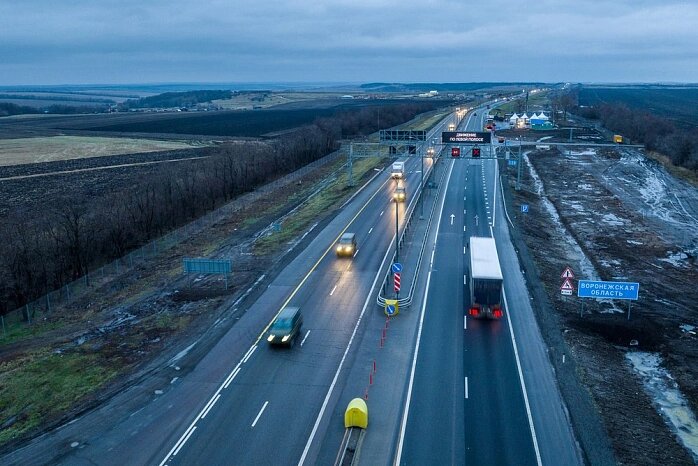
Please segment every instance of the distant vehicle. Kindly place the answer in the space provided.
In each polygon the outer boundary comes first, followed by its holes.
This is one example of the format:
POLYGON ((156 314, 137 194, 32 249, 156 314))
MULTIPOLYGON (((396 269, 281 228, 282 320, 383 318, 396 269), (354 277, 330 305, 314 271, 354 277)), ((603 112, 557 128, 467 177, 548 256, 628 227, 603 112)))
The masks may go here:
POLYGON ((398 185, 393 193, 393 200, 396 202, 405 202, 406 198, 406 191, 404 186, 400 185, 398 185))
POLYGON ((474 317, 482 317, 499 319, 503 316, 502 303, 502 283, 503 279, 494 238, 486 237, 470 237, 470 305, 468 314, 474 317))
POLYGON ((391 177, 395 179, 403 179, 404 177, 405 166, 405 162, 403 161, 397 161, 392 163, 391 177))
POLYGON ((501 143, 505 143, 505 137, 501 136, 498 137, 498 141, 501 145, 501 143))
POLYGON ((285 307, 278 315, 272 324, 268 332, 267 341, 271 344, 285 345, 290 347, 294 344, 296 339, 301 332, 303 320, 299 307, 285 307))
POLYGON ((340 238, 337 244, 336 249, 336 253, 338 257, 344 256, 348 256, 353 257, 357 249, 356 234, 354 233, 344 233, 340 238))
POLYGON ((621 135, 617 135, 616 133, 613 138, 614 143, 621 144, 623 144, 623 136, 621 135))
POLYGON ((456 126, 455 125, 454 123, 450 123, 448 126, 448 130, 451 131, 455 131, 456 126))

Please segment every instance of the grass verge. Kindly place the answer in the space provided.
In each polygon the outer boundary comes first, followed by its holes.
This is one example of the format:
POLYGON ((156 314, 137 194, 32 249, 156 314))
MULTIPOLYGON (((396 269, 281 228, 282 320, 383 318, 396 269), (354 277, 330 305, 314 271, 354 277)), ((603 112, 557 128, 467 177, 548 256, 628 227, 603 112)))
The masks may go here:
POLYGON ((54 354, 46 351, 29 355, 25 358, 0 365, 0 444, 3 444, 46 422, 61 415, 78 401, 106 383, 119 372, 113 361, 108 363, 95 354, 75 353, 54 354))
MULTIPOLYGON (((347 173, 342 173, 339 177, 320 192, 306 201, 303 205, 285 219, 282 224, 280 232, 274 232, 268 236, 261 238, 255 243, 254 252, 258 255, 272 254, 285 248, 289 242, 309 228, 315 221, 319 217, 330 210, 337 207, 353 193, 355 189, 347 187, 347 173)), ((358 180, 383 162, 378 158, 368 158, 360 159, 353 164, 353 175, 358 180)))

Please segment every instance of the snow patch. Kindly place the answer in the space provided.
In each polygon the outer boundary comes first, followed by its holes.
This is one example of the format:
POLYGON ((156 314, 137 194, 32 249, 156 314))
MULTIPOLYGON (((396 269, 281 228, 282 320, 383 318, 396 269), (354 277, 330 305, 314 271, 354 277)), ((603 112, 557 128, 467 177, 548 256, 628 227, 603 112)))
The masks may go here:
POLYGON ((639 241, 631 240, 627 240, 625 241, 629 244, 636 245, 642 245, 645 244, 639 241))
POLYGON ((593 187, 589 184, 585 183, 581 183, 577 185, 577 187, 578 189, 588 191, 592 191, 593 189, 593 187))
POLYGON ((669 253, 668 258, 658 259, 661 261, 667 262, 678 268, 686 267, 686 264, 684 262, 688 257, 686 253, 682 252, 677 252, 675 253, 669 253))
POLYGON ((597 153, 595 149, 585 149, 587 150, 579 151, 570 151, 570 155, 576 156, 585 155, 591 156, 595 156, 597 153))
POLYGON ((625 225, 626 222, 615 215, 611 213, 607 214, 605 214, 602 219, 606 224, 614 226, 621 226, 625 225))
POLYGON ((685 398, 678 388, 677 384, 669 372, 661 366, 662 360, 659 354, 646 352, 629 352, 625 355, 635 372, 641 377, 645 390, 653 401, 659 413, 678 437, 683 445, 692 455, 694 460, 698 462, 698 423, 685 398))
POLYGON ((544 208, 549 214, 555 225, 557 233, 569 244, 572 249, 577 260, 580 264, 581 269, 580 276, 587 277, 587 279, 598 280, 599 278, 590 260, 588 259, 579 245, 568 232, 562 223, 558 212, 545 194, 543 184, 540 178, 528 157, 528 152, 524 152, 523 156, 530 173, 533 179, 536 193, 539 195, 544 208))

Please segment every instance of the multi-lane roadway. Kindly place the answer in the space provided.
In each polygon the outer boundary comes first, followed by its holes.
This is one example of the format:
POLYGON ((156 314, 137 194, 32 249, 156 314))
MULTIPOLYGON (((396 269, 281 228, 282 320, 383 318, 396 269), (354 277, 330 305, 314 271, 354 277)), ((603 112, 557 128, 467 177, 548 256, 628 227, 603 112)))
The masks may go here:
MULTIPOLYGON (((420 160, 412 156, 406 163, 408 200, 396 209, 391 199, 395 184, 384 171, 364 186, 347 206, 273 282, 223 338, 184 376, 174 378, 156 398, 130 413, 128 399, 143 395, 137 386, 113 399, 109 405, 94 411, 7 458, 9 463, 100 464, 329 464, 334 459, 343 428, 341 415, 346 399, 362 395, 357 377, 369 357, 375 362, 376 344, 365 335, 383 312, 374 303, 394 248, 396 214, 402 223, 422 177, 420 160), (301 307, 305 325, 296 346, 290 350, 268 347, 263 331, 285 304, 301 307), (355 232, 359 249, 352 259, 338 259, 334 253, 335 240, 344 232, 355 232)), ((371 390, 369 423, 360 464, 581 464, 577 448, 531 309, 516 256, 509 240, 495 160, 445 159, 439 162, 439 188, 427 234, 431 250, 422 263, 412 307, 396 318, 383 366, 386 377, 371 390), (506 316, 498 321, 483 321, 466 318, 468 242, 469 235, 496 237, 505 278, 506 316)), ((484 110, 465 118, 462 129, 481 130, 484 110)), ((424 170, 433 168, 428 159, 424 170)))

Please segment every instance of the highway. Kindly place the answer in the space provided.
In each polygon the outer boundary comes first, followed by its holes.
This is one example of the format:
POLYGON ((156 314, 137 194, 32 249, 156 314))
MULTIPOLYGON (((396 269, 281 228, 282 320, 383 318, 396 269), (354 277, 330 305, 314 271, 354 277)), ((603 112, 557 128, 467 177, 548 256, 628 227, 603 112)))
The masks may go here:
MULTIPOLYGON (((416 362, 412 375, 413 384, 405 406, 407 415, 397 454, 397 463, 407 465, 433 464, 518 465, 557 464, 582 464, 547 358, 531 309, 517 260, 509 239, 498 179, 496 160, 465 158, 452 161, 439 224, 429 283, 422 310, 424 316, 416 362), (466 273, 469 259, 468 240, 470 236, 496 236, 505 281, 505 317, 497 322, 466 317, 469 293, 466 273), (527 345, 514 344, 512 320, 519 331, 523 327, 527 345), (530 402, 526 385, 536 394, 534 405, 530 402), (522 365, 527 369, 527 378, 520 369, 522 365)), ((477 117, 468 119, 465 130, 481 130, 485 111, 477 117)))
MULTIPOLYGON (((395 205, 390 199, 396 183, 380 171, 272 282, 234 326, 188 372, 167 379, 167 386, 155 398, 145 382, 115 397, 107 404, 5 458, 8 464, 118 465, 122 464, 165 465, 210 464, 263 465, 332 464, 343 433, 342 417, 347 401, 364 393, 367 364, 378 360, 381 368, 369 402, 371 416, 359 464, 582 464, 532 312, 524 282, 510 241, 500 194, 495 161, 445 158, 437 165, 441 189, 431 194, 438 209, 430 214, 434 223, 418 222, 434 246, 432 258, 423 262, 412 307, 393 320, 389 344, 379 350, 374 339, 386 319, 374 302, 394 249, 395 205), (502 321, 483 321, 464 318, 469 293, 464 275, 468 259, 467 242, 470 235, 489 236, 495 234, 504 272, 508 304, 502 321), (292 349, 269 347, 263 332, 284 305, 300 306, 305 321, 300 340, 292 349), (357 233, 358 250, 354 258, 336 258, 334 242, 345 231, 357 233), (519 339, 517 359, 511 332, 513 326, 519 339), (525 397, 523 379, 530 391, 525 397), (151 398, 145 405, 134 401, 151 398)), ((421 178, 420 161, 409 157, 406 164, 407 202, 398 204, 398 218, 401 224, 421 178)), ((481 129, 485 110, 478 110, 479 116, 463 120, 469 130, 481 129)), ((410 255, 419 248, 407 248, 410 255)))

